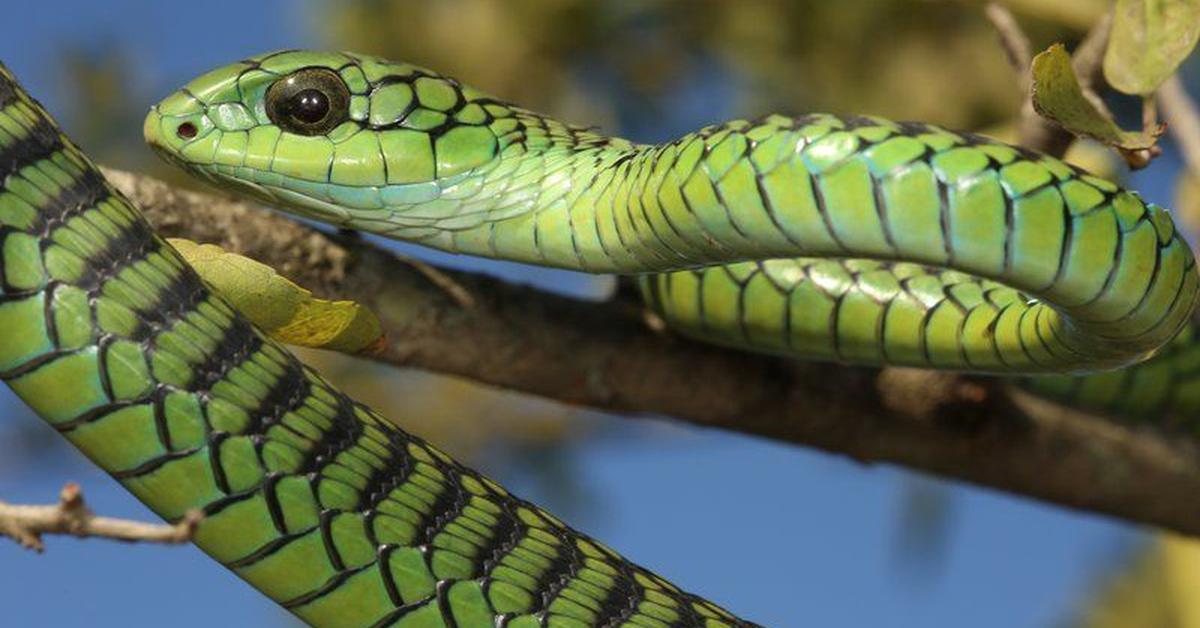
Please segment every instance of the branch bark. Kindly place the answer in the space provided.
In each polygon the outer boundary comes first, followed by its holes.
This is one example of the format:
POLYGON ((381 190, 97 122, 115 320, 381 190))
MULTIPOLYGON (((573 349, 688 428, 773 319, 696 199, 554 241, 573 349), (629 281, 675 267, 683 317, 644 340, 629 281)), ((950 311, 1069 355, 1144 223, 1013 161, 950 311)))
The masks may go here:
POLYGON ((39 552, 44 551, 43 536, 47 534, 70 535, 83 538, 92 537, 131 542, 147 542, 171 544, 180 544, 190 541, 201 518, 200 512, 190 513, 174 525, 153 524, 96 516, 85 503, 79 485, 69 482, 61 491, 58 503, 50 505, 16 505, 0 502, 0 536, 8 536, 24 547, 39 552))
POLYGON ((623 298, 601 303, 578 301, 468 273, 440 271, 470 297, 470 308, 408 263, 359 239, 330 235, 226 197, 176 189, 148 177, 107 169, 108 177, 142 207, 162 234, 213 243, 263 262, 324 297, 355 299, 378 313, 387 333, 385 346, 370 358, 393 365, 426 369, 530 394, 635 417, 659 416, 820 449, 867 463, 888 462, 1061 505, 1200 535, 1200 448, 1195 441, 1110 422, 1026 399, 1001 380, 905 369, 871 369, 802 362, 737 352, 694 342, 646 326, 639 306, 623 298))

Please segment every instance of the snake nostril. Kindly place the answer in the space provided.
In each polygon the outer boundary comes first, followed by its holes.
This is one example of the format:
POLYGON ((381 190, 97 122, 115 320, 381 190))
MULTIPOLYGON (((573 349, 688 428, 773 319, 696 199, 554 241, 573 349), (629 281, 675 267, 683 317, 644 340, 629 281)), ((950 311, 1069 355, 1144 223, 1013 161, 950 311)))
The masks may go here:
POLYGON ((197 133, 197 128, 192 122, 184 122, 178 126, 176 132, 179 138, 187 140, 196 137, 197 133))

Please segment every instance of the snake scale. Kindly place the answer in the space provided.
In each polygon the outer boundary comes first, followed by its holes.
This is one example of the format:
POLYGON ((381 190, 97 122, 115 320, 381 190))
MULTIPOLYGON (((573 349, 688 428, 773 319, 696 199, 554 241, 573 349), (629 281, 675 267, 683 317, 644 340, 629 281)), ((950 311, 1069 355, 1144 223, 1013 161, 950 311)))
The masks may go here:
MULTIPOLYGON (((285 51, 256 57, 207 73, 155 106, 145 120, 145 137, 161 155, 202 177, 309 218, 453 251, 586 271, 636 274, 649 306, 683 334, 734 346, 817 359, 1024 374, 1092 372, 1132 364, 1160 352, 1143 365, 1047 388, 1081 405, 1165 413, 1192 406, 1184 381, 1196 370, 1189 317, 1198 294, 1194 259, 1164 209, 1049 156, 929 125, 820 114, 728 122, 658 146, 639 145, 557 122, 418 67, 347 53, 285 51), (1139 407, 1112 390, 1135 389, 1139 407)), ((317 626, 685 627, 753 625, 631 563, 346 397, 249 324, 201 281, 2 69, 0 74, 0 376, 42 417, 168 521, 198 507, 206 513, 195 540, 206 552, 306 621, 317 626)))

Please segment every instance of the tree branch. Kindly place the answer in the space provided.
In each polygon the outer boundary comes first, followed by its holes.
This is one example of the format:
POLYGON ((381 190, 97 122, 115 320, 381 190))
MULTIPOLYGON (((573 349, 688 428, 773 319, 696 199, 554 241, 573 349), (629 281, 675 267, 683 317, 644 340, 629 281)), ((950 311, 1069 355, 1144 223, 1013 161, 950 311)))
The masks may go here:
POLYGON ((86 506, 79 485, 70 482, 62 489, 57 505, 16 505, 0 502, 0 536, 8 536, 27 548, 40 552, 44 551, 43 534, 69 535, 80 537, 97 537, 130 542, 147 542, 171 544, 180 544, 190 541, 202 516, 199 512, 190 513, 174 525, 152 524, 97 516, 86 506))
POLYGON ((722 349, 657 331, 644 323, 641 307, 623 298, 601 303, 573 300, 469 273, 439 271, 471 297, 469 308, 410 264, 359 239, 329 235, 229 198, 175 189, 149 177, 109 170, 107 175, 143 209, 162 234, 217 244, 263 262, 324 297, 354 299, 376 311, 386 330, 386 344, 370 358, 390 364, 425 369, 565 402, 632 416, 655 415, 816 448, 866 462, 889 462, 1050 502, 1200 535, 1200 453, 1196 441, 1096 419, 1025 398, 1000 379, 907 369, 869 369, 795 361, 722 349))

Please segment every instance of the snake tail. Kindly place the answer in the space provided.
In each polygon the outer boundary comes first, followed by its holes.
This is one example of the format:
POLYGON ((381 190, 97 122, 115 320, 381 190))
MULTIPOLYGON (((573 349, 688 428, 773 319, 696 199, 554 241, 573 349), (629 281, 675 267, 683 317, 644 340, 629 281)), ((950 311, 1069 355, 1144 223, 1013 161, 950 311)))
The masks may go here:
POLYGON ((204 551, 309 624, 322 627, 529 628, 752 626, 709 602, 681 590, 467 468, 344 395, 247 322, 203 283, 16 82, 7 69, 0 65, 0 376, 35 412, 158 514, 172 522, 194 508, 205 513, 194 540, 204 551))

